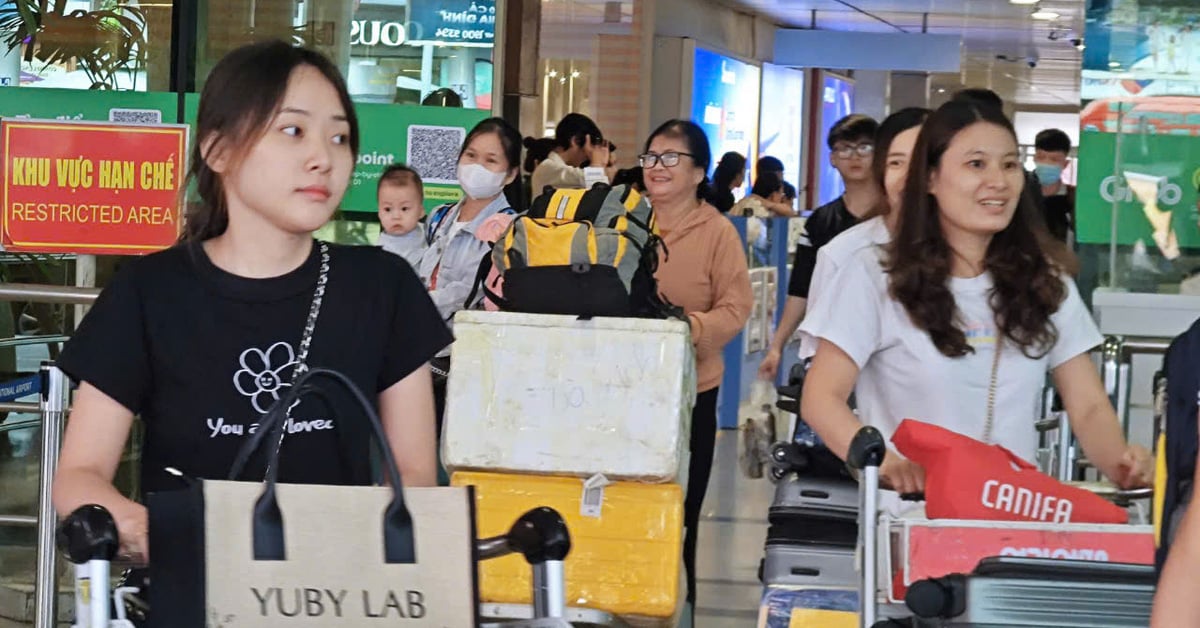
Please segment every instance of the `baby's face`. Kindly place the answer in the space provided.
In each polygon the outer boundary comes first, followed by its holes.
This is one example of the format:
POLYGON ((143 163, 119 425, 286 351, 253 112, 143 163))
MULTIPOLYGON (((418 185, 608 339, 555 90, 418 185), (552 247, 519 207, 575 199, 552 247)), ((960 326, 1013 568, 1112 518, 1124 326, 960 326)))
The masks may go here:
POLYGON ((424 214, 423 200, 415 186, 386 183, 380 187, 378 194, 378 214, 382 229, 387 233, 393 235, 402 235, 410 232, 417 227, 419 221, 424 214))

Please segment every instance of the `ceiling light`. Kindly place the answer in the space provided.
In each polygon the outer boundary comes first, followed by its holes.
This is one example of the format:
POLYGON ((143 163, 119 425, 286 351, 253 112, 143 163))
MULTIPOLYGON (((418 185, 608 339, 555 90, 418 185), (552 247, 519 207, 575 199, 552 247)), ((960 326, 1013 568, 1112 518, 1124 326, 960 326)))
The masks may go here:
POLYGON ((946 93, 946 88, 938 88, 937 91, 937 93, 942 94, 946 93))
POLYGON ((1061 16, 1060 13, 1038 7, 1032 12, 1031 17, 1036 20, 1049 21, 1057 20, 1061 16))
POLYGON ((571 71, 571 78, 579 78, 581 75, 580 71, 576 70, 571 71))
POLYGON ((1121 67, 1121 63, 1117 61, 1110 61, 1108 65, 1109 65, 1110 68, 1117 68, 1121 67))
POLYGON ((1032 5, 1037 4, 1038 0, 1010 0, 1010 3, 1016 5, 1032 5))

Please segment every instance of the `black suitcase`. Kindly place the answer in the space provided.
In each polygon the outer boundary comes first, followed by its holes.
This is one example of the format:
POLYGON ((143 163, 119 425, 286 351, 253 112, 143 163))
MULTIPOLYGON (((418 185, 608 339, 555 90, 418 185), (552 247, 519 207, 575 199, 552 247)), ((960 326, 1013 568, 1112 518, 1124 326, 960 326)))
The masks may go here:
POLYGON ((760 565, 760 581, 765 585, 853 587, 856 580, 854 558, 857 542, 857 521, 810 516, 785 518, 771 524, 768 530, 764 558, 760 565))
POLYGON ((859 491, 857 482, 848 478, 830 478, 806 476, 791 472, 777 483, 774 498, 767 517, 771 523, 797 517, 813 516, 824 519, 856 521, 858 516, 859 491))
POLYGON ((995 626, 1014 627, 1052 626, 1066 628, 1142 628, 1149 625, 1151 609, 1155 588, 1154 566, 1036 558, 996 557, 982 560, 971 575, 959 574, 919 581, 910 586, 905 603, 920 619, 939 620, 944 627, 979 628, 995 626))

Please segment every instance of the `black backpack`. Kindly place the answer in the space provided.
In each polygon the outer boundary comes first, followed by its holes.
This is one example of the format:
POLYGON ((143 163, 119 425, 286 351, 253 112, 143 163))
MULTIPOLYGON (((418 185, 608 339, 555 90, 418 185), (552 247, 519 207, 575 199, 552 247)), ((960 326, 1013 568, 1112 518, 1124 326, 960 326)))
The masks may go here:
POLYGON ((1165 395, 1162 412, 1162 424, 1158 427, 1158 470, 1156 474, 1155 501, 1162 509, 1156 508, 1154 521, 1158 547, 1156 554, 1156 569, 1160 574, 1178 525, 1186 508, 1191 501, 1197 456, 1200 451, 1200 431, 1198 427, 1198 395, 1200 391, 1200 319, 1184 333, 1172 341, 1165 355, 1162 376, 1165 380, 1165 395))

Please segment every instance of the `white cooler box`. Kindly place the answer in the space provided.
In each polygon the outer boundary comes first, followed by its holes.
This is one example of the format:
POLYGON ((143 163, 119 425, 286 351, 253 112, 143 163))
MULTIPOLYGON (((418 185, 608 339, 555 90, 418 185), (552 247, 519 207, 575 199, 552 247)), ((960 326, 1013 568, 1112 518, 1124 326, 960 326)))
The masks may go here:
POLYGON ((463 311, 456 314, 442 446, 442 462, 448 469, 583 476, 601 474, 618 481, 679 482, 686 473, 691 412, 694 404, 696 384, 694 357, 688 325, 682 321, 623 318, 580 320, 572 316, 476 311, 463 311))

